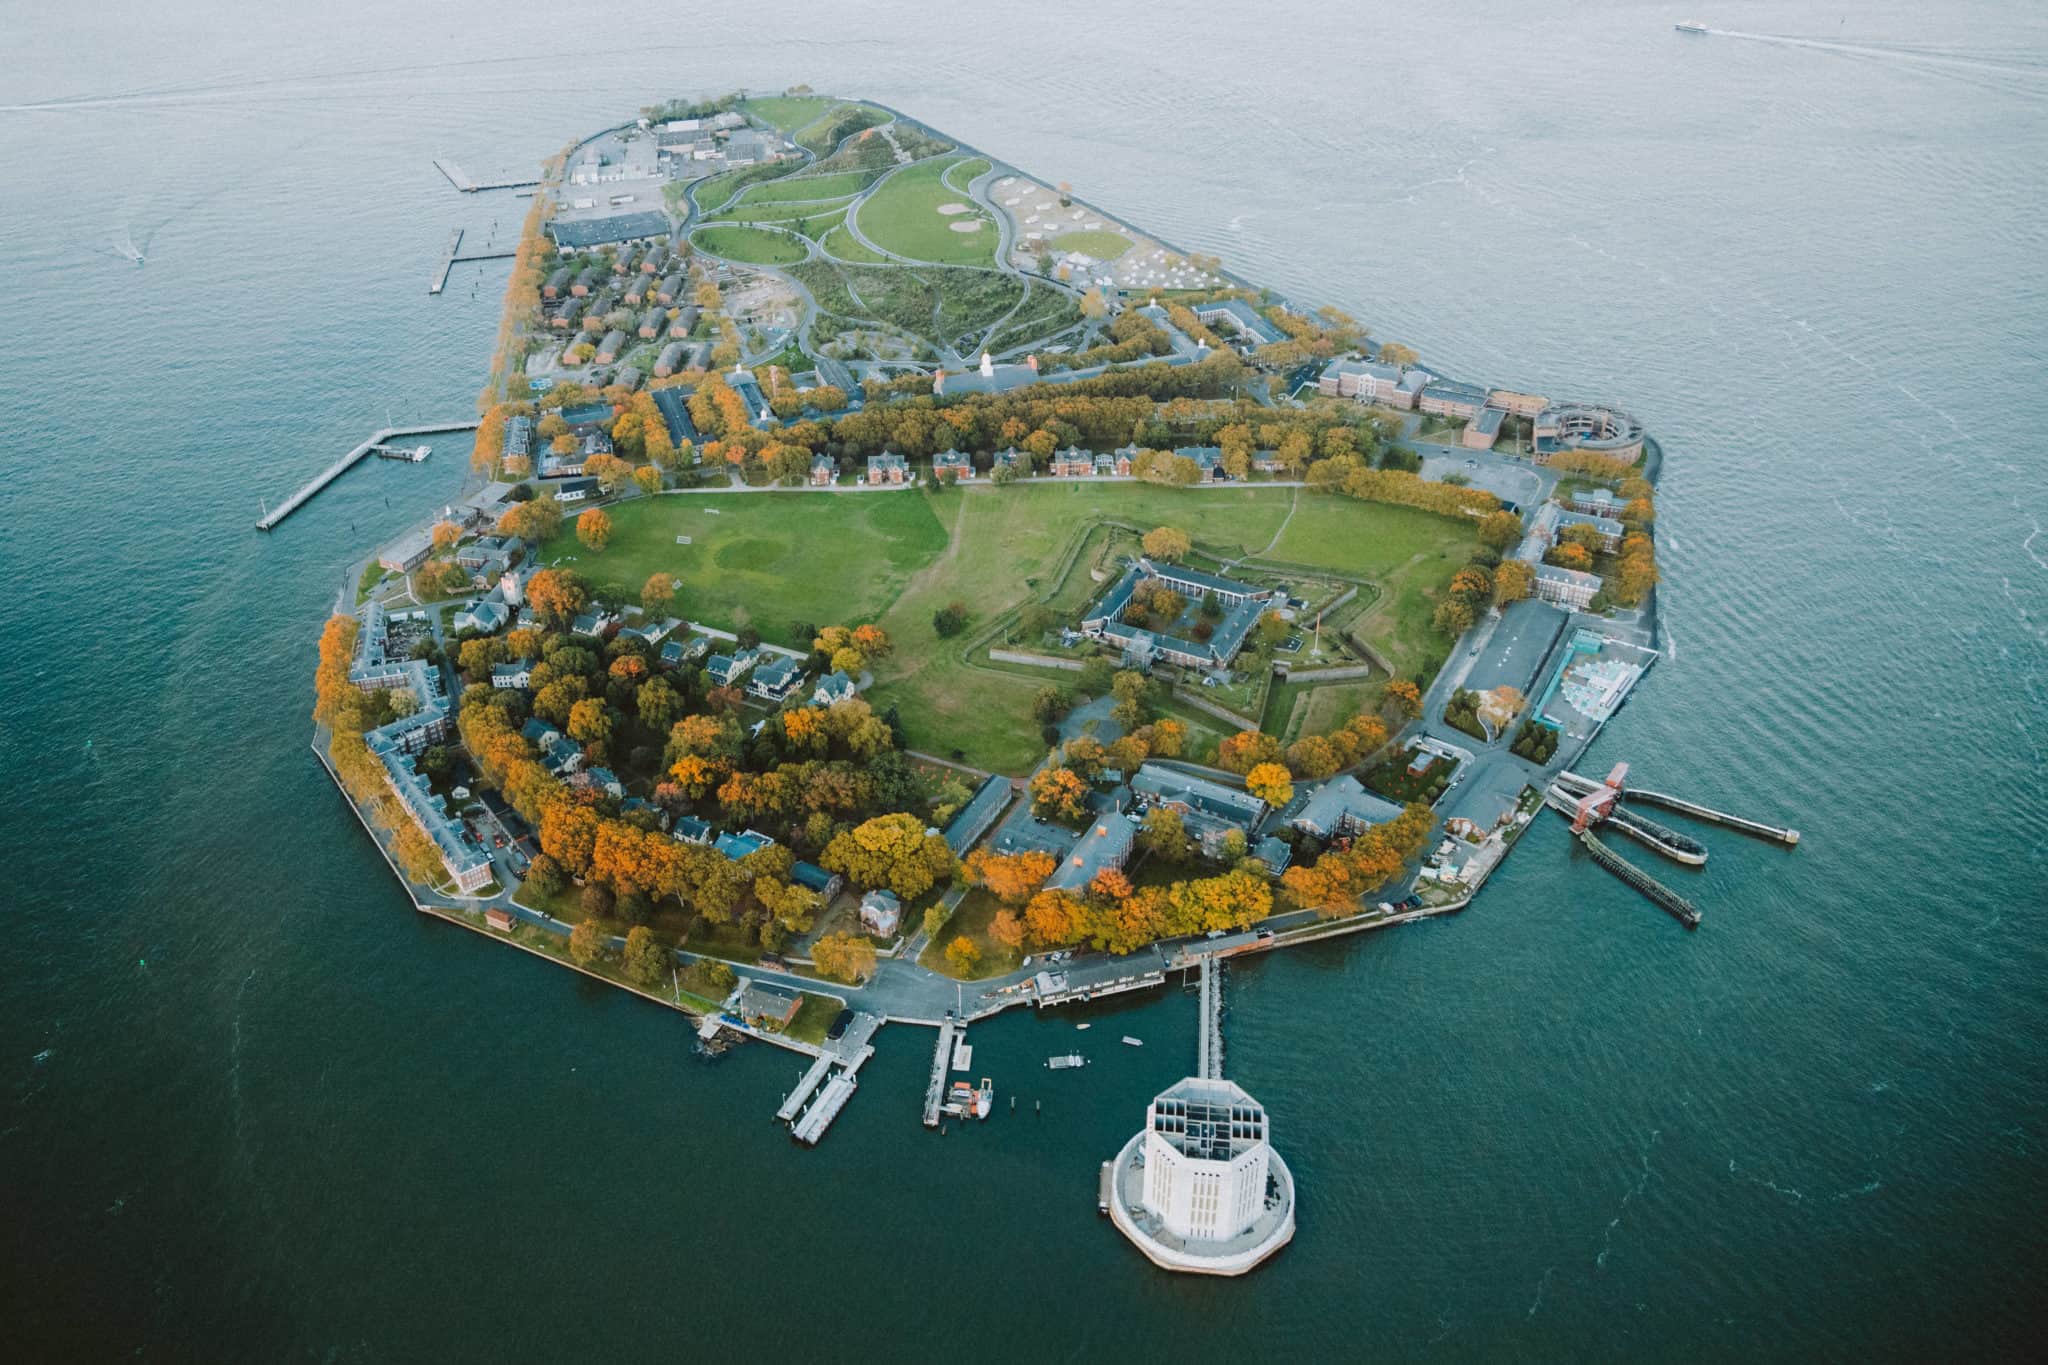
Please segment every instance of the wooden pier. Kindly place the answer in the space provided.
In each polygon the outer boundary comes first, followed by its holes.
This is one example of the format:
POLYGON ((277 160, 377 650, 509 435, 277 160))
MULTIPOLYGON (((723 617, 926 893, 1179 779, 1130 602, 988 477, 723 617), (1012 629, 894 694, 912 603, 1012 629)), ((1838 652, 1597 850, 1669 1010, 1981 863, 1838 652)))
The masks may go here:
POLYGON ((1578 838, 1598 863, 1643 894, 1690 929, 1695 929, 1701 920, 1700 912, 1690 901, 1643 872, 1606 846, 1589 829, 1578 832, 1578 838))
POLYGON ((501 189, 517 189, 537 186, 540 182, 537 178, 515 179, 487 182, 478 182, 471 179, 458 164, 448 159, 436 157, 432 162, 459 192, 472 193, 501 189))
POLYGON ((939 1125, 949 1064, 951 1060, 956 1032, 961 1027, 950 1010, 941 1024, 923 1109, 923 1125, 929 1129, 939 1125))
POLYGON ((1623 797, 1659 806, 1759 837, 1793 846, 1800 842, 1801 834, 1795 829, 1774 827, 1723 812, 1664 793, 1629 787, 1623 797))
POLYGON ((463 253, 460 249, 464 234, 463 228, 452 229, 446 250, 430 281, 429 295, 438 295, 444 291, 453 264, 479 261, 512 259, 517 257, 517 249, 509 250, 463 253))
MULTIPOLYGON (((1617 829, 1654 851, 1687 866, 1703 866, 1708 860, 1708 850, 1700 843, 1616 802, 1601 822, 1617 829)), ((1561 771, 1545 801, 1568 818, 1576 818, 1576 800, 1599 790, 1600 785, 1569 771, 1561 771)), ((1623 800, 1633 793, 1624 791, 1623 800)))
POLYGON ((790 1122, 794 1120, 812 1094, 824 1081, 836 1059, 830 1053, 821 1053, 777 1111, 776 1118, 784 1122, 790 1122))
POLYGON ((478 418, 460 421, 432 423, 380 429, 325 469, 274 509, 267 509, 255 524, 260 531, 270 531, 348 469, 370 455, 376 448, 397 437, 476 429, 480 424, 478 418))

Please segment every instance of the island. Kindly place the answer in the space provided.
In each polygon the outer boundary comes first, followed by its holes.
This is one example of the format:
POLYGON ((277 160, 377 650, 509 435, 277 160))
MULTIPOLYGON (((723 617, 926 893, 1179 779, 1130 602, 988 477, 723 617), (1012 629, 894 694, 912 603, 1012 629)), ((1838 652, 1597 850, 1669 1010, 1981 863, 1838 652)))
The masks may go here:
POLYGON ((1656 444, 1624 409, 1455 378, 1337 309, 1284 299, 1046 179, 878 104, 796 90, 657 107, 569 146, 543 165, 514 257, 464 495, 348 569, 319 646, 315 749, 418 908, 692 1015, 707 1047, 746 1037, 804 1054, 809 1069, 777 1115, 814 1143, 850 1099, 885 1024, 936 1029, 926 1126, 988 1118, 994 1081, 965 1079, 968 1026, 1009 1008, 1050 1009, 1199 976, 1203 1044, 1188 1079, 1150 1102, 1141 1133, 1101 1167, 1097 1206, 1159 1266, 1241 1274, 1293 1236, 1295 1188, 1262 1106, 1223 1074, 1218 962, 1463 909, 1547 803, 1609 869, 1691 925, 1698 909, 1597 837, 1615 828, 1664 856, 1699 861, 1699 844, 1640 813, 1656 804, 1789 843, 1798 837, 1571 768, 1657 660, 1656 444))

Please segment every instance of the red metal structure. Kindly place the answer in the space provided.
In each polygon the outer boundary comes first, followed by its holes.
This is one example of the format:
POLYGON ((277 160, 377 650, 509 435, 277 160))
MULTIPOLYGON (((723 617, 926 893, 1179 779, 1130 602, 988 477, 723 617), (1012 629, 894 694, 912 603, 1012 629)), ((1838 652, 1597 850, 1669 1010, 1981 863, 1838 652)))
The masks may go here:
POLYGON ((1575 833, 1583 832, 1590 826, 1605 820, 1623 794, 1628 765, 1624 762, 1616 765, 1600 788, 1580 799, 1577 805, 1572 828, 1575 833))

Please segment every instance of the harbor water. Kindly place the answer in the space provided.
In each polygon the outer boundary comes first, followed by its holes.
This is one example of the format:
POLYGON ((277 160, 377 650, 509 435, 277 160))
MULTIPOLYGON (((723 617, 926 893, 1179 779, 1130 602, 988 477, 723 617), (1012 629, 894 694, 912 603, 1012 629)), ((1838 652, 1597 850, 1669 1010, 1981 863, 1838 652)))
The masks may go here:
POLYGON ((8 865, 0 987, 0 1305, 17 1360, 911 1359, 959 1345, 986 1359, 1982 1360, 2024 1355, 2043 1274, 2048 1012, 2048 544, 2041 373, 2048 356, 2048 15, 2025 5, 1593 4, 1542 9, 1495 0, 1366 17, 1319 6, 1059 6, 996 17, 889 1, 731 17, 645 6, 119 4, 14 8, 0 109, 0 394, 8 452, 0 496, 0 797, 8 865), (1196 1000, 1177 986, 1089 1014, 1012 1015, 974 1028, 975 1072, 997 1083, 994 1117, 931 1134, 918 1121, 933 1035, 892 1026, 825 1141, 802 1149, 771 1118, 802 1062, 758 1046, 699 1062, 686 1020, 412 912, 307 747, 314 643, 348 561, 456 490, 470 437, 436 435, 428 463, 365 460, 267 537, 251 521, 373 429, 472 416, 497 327, 505 262, 458 263, 440 297, 426 291, 453 228, 475 252, 511 241, 527 201, 454 192, 433 157, 496 180, 661 97, 804 83, 877 98, 1305 303, 1333 302, 1457 376, 1629 407, 1662 441, 1666 654, 1581 766, 1804 832, 1795 851, 1659 812, 1712 851, 1705 869, 1657 867, 1705 916, 1690 935, 1592 862, 1548 813, 1466 913, 1233 966, 1225 988, 1228 1073, 1264 1103, 1301 1193, 1295 1242, 1247 1281, 1186 1281, 1153 1270, 1094 1211, 1097 1171, 1196 1056, 1196 1000))

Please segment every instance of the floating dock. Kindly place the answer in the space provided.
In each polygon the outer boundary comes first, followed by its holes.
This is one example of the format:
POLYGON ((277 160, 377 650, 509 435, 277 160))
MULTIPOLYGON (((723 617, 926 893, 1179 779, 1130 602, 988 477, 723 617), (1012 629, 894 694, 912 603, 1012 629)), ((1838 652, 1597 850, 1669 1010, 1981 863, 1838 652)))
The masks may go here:
POLYGON ((489 190, 526 188, 536 186, 541 182, 537 179, 515 179, 487 182, 478 182, 471 179, 458 164, 448 159, 435 157, 433 163, 458 191, 465 193, 475 193, 489 190))
POLYGON ((1664 793, 1629 787, 1624 794, 1624 800, 1635 800, 1672 810, 1758 837, 1793 846, 1800 842, 1801 833, 1796 829, 1774 827, 1723 812, 1664 793))
POLYGON ((255 524, 256 529, 268 532, 352 466, 368 456, 378 447, 396 437, 475 429, 481 424, 477 418, 460 421, 433 423, 379 430, 325 469, 274 509, 267 509, 255 524))
POLYGON ((924 1105, 923 1123, 926 1128, 935 1128, 939 1124, 949 1061, 951 1057, 956 1032, 959 1027, 957 1019, 950 1011, 941 1023, 924 1105))
POLYGON ((1106 1217, 1110 1210, 1113 1174, 1113 1162, 1103 1161, 1100 1167, 1098 1185, 1098 1212, 1106 1217))
POLYGON ((790 1093, 776 1113, 776 1119, 788 1123, 795 1119, 811 1096, 824 1081, 836 1059, 831 1054, 821 1054, 790 1093))
POLYGON ((1578 838, 1597 862, 1644 895, 1691 930, 1697 928, 1701 917, 1699 910, 1688 900, 1640 870, 1607 847, 1589 829, 1578 832, 1578 838))
POLYGON ((792 1127, 794 1138, 808 1145, 815 1145, 855 1091, 858 1083, 851 1070, 836 1074, 827 1084, 817 1100, 792 1127))

